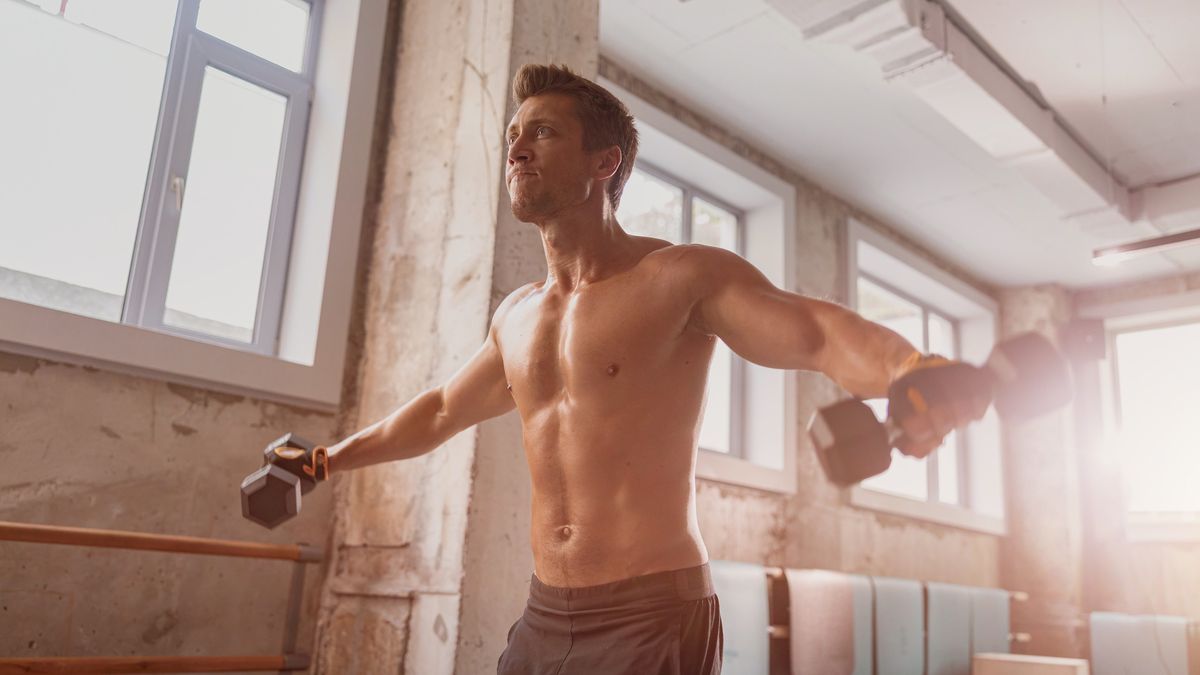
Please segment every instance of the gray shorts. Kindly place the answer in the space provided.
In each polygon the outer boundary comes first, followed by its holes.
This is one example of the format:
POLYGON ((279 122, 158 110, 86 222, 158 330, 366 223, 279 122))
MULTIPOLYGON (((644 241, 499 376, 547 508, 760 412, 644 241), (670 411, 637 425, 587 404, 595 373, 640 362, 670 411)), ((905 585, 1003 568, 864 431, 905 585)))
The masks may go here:
POLYGON ((548 586, 532 576, 529 601, 521 618, 510 628, 507 646, 498 663, 497 675, 719 675, 722 663, 723 636, 719 606, 707 564, 685 569, 655 573, 590 587, 568 588, 548 586))

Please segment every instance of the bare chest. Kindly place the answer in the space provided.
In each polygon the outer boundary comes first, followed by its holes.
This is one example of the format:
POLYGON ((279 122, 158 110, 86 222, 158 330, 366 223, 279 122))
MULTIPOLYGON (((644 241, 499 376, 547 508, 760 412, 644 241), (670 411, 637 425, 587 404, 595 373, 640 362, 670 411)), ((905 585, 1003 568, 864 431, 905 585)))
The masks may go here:
POLYGON ((644 390, 656 380, 671 376, 677 358, 681 368, 699 357, 686 358, 691 348, 702 347, 702 336, 685 330, 690 310, 686 299, 660 289, 645 288, 634 281, 599 284, 568 296, 536 292, 514 308, 501 328, 500 341, 507 379, 518 407, 529 411, 566 398, 576 401, 594 400, 599 396, 611 401, 623 391, 644 390))

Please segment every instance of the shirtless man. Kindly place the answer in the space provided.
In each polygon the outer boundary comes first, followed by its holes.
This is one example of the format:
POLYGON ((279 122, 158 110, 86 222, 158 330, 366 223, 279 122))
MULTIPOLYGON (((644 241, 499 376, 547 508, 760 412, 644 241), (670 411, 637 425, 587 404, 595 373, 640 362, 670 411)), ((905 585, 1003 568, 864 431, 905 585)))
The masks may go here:
MULTIPOLYGON (((695 461, 707 372, 717 338, 750 362, 773 368, 822 371, 855 396, 882 397, 893 380, 922 363, 922 356, 900 336, 839 306, 778 289, 743 258, 721 249, 629 235, 614 216, 637 150, 637 135, 627 108, 604 89, 559 67, 527 65, 514 77, 513 90, 518 109, 508 129, 507 182, 513 214, 541 231, 548 268, 547 277, 515 290, 496 308, 485 343, 447 383, 422 393, 384 419, 330 448, 328 469, 339 471, 427 454, 462 430, 516 408, 522 421, 524 446, 532 480, 532 544, 535 568, 528 607, 509 632, 498 673, 707 674, 720 672, 723 637, 695 507, 695 461)), ((931 406, 927 414, 901 421, 908 440, 902 451, 921 457, 934 449, 949 431, 983 414, 977 406, 954 402, 931 406)))

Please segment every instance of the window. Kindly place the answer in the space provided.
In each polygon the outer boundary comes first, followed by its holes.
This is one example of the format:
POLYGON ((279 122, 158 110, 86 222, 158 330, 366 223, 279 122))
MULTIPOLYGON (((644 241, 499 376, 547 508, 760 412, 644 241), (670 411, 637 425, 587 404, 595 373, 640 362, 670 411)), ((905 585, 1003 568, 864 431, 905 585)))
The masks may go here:
MULTIPOLYGON (((908 298, 882 281, 860 272, 857 285, 857 309, 863 317, 894 330, 924 353, 934 353, 953 359, 959 356, 956 322, 918 300, 908 298)), ((936 452, 921 460, 894 452, 892 465, 887 472, 862 482, 864 487, 922 500, 958 505, 960 501, 959 478, 960 433, 951 432, 936 452)), ((887 399, 875 399, 866 401, 879 419, 886 419, 887 399)))
POLYGON ((5 107, 0 132, 0 245, 0 297, 100 319, 150 328, 265 354, 275 355, 314 77, 320 1, 290 0, 125 0, 0 0, 0 89, 8 100, 24 103, 5 107))
MULTIPOLYGON (((852 219, 849 225, 849 297, 856 312, 895 331, 920 350, 979 364, 986 360, 995 342, 997 307, 993 300, 893 241, 852 219)), ((920 461, 893 450, 891 468, 851 489, 851 504, 990 533, 1004 533, 1003 494, 999 424, 994 412, 989 412, 982 420, 948 435, 940 449, 920 461)), ((887 400, 881 399, 866 402, 881 420, 886 416, 887 400)))
MULTIPOLYGON (((633 234, 660 238, 676 243, 698 243, 722 248, 741 254, 742 215, 738 211, 677 178, 639 161, 632 172, 623 192, 617 215, 623 228, 633 234)), ((740 406, 744 398, 741 388, 746 363, 718 339, 710 368, 699 445, 702 449, 739 457, 743 456, 740 428, 741 420, 740 406)))
POLYGON ((340 393, 386 26, 388 0, 264 0, 252 2, 233 0, 0 0, 0 97, 22 104, 0 106, 0 340, 4 350, 322 409, 336 410, 340 393))
MULTIPOLYGON (((639 136, 638 162, 624 192, 617 218, 628 231, 655 235, 668 241, 705 243, 738 252, 780 288, 795 290, 793 263, 796 193, 794 186, 612 82, 601 78, 601 83, 627 104, 636 120, 639 136)), ((710 371, 696 465, 696 478, 785 493, 795 492, 797 480, 796 457, 799 429, 798 373, 745 363, 719 342, 710 371)))
POLYGON ((1195 432, 1193 414, 1200 402, 1200 349, 1200 320, 1186 323, 1137 327, 1114 333, 1112 369, 1114 389, 1113 398, 1119 431, 1115 437, 1125 480, 1126 508, 1135 521, 1166 520, 1186 516, 1193 521, 1200 515, 1200 490, 1196 490, 1195 477, 1200 475, 1200 445, 1195 432))

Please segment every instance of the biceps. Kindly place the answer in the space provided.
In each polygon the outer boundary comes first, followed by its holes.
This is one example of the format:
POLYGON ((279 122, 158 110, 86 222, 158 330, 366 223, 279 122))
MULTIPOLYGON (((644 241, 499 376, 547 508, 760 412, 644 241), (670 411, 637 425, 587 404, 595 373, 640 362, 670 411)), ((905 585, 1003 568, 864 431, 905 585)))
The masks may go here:
POLYGON ((512 410, 516 406, 507 387, 507 381, 501 356, 493 339, 489 337, 465 365, 457 371, 443 387, 443 403, 440 421, 443 433, 448 437, 470 426, 512 410))
POLYGON ((732 350, 751 362, 771 368, 811 369, 817 364, 817 356, 825 341, 818 317, 827 303, 778 289, 764 279, 727 284, 713 295, 703 307, 704 320, 713 333, 722 339, 732 350))

